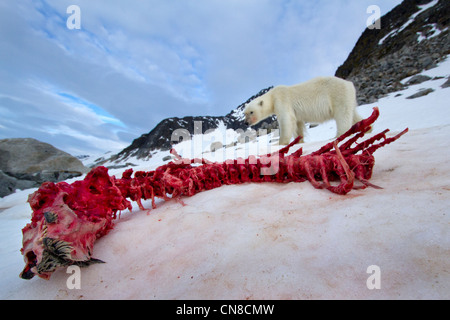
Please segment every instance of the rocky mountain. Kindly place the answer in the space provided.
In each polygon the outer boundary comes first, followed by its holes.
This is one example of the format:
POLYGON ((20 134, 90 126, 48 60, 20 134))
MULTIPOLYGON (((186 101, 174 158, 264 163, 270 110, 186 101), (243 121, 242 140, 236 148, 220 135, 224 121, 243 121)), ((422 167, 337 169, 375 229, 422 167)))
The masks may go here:
MULTIPOLYGON (((365 29, 348 58, 337 70, 335 76, 350 80, 355 84, 359 104, 365 104, 374 102, 389 93, 405 89, 410 83, 402 83, 401 80, 419 73, 424 70, 433 68, 450 54, 450 33, 449 29, 450 17, 450 0, 406 0, 381 18, 380 29, 365 29)), ((427 80, 422 78, 410 79, 415 83, 427 80)))
MULTIPOLYGON (((177 130, 182 129, 186 130, 191 134, 202 134, 209 130, 218 128, 222 122, 226 127, 234 130, 241 129, 245 130, 249 127, 245 125, 243 111, 246 104, 257 97, 269 91, 272 87, 270 87, 262 90, 224 116, 190 116, 181 118, 175 117, 164 119, 150 132, 142 135, 133 141, 131 145, 126 148, 119 153, 107 159, 98 159, 94 165, 98 165, 105 161, 122 162, 131 157, 135 157, 139 159, 144 159, 150 157, 153 151, 158 150, 169 150, 173 143, 180 142, 177 137, 173 137, 173 133, 177 130), (172 141, 172 137, 176 140, 172 141)), ((253 127, 257 130, 260 128, 269 128, 272 124, 276 122, 276 118, 272 117, 264 121, 260 125, 253 127)))
POLYGON ((50 145, 31 138, 17 138, 15 139, 4 139, 0 140, 0 198, 12 193, 17 189, 23 189, 37 187, 46 181, 59 182, 74 177, 80 176, 84 173, 88 172, 89 169, 84 166, 81 161, 67 153, 60 150, 50 145))
MULTIPOLYGON (((336 71, 336 76, 353 81, 357 90, 357 97, 360 105, 374 102, 389 93, 405 89, 408 85, 428 80, 421 77, 413 77, 406 83, 400 82, 406 78, 419 73, 425 69, 433 68, 450 53, 450 38, 448 25, 450 20, 450 0, 406 0, 388 13, 381 17, 381 29, 365 29, 346 61, 336 71)), ((208 130, 217 128, 221 122, 229 129, 247 129, 244 123, 243 109, 246 103, 270 90, 271 87, 262 90, 234 109, 227 115, 219 117, 210 117, 206 116, 164 119, 151 131, 134 140, 131 145, 119 153, 107 159, 103 158, 97 160, 93 165, 100 165, 107 162, 118 163, 123 163, 133 156, 139 159, 149 158, 155 150, 169 150, 173 144, 172 137, 173 132, 178 129, 184 129, 191 133, 203 133, 208 130), (195 125, 201 123, 201 128, 195 125)), ((271 117, 254 129, 264 128, 268 129, 277 127, 276 117, 271 117)), ((430 93, 424 90, 420 95, 430 93)))

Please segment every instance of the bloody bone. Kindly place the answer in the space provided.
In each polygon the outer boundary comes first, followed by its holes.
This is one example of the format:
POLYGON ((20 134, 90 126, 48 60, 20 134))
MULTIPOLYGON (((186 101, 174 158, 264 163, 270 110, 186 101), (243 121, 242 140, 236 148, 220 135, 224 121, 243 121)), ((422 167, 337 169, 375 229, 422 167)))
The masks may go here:
POLYGON ((192 196, 199 192, 216 188, 226 184, 238 184, 250 182, 276 182, 281 183, 309 181, 317 189, 325 188, 337 194, 345 195, 353 189, 363 189, 369 186, 379 188, 368 181, 371 177, 375 160, 373 154, 377 149, 396 140, 406 133, 408 129, 391 138, 386 137, 387 130, 373 136, 362 142, 356 143, 370 128, 379 115, 379 109, 375 107, 372 116, 354 125, 348 132, 309 155, 302 155, 302 148, 287 156, 291 147, 299 141, 300 136, 289 145, 274 153, 259 157, 251 156, 246 159, 229 160, 222 163, 213 163, 203 159, 183 159, 173 150, 176 160, 149 172, 138 171, 133 174, 133 170, 129 169, 124 172, 121 179, 109 176, 105 167, 93 168, 84 179, 70 184, 64 182, 56 183, 46 182, 34 193, 30 195, 28 200, 33 211, 31 222, 23 228, 23 248, 21 249, 26 265, 20 276, 25 279, 31 279, 35 274, 47 280, 57 268, 74 264, 84 266, 101 261, 92 257, 94 241, 111 231, 117 211, 133 208, 127 199, 137 202, 140 209, 144 209, 141 200, 152 199, 152 208, 156 208, 155 197, 167 200, 184 196, 192 196))
POLYGON ((104 235, 113 228, 113 221, 116 217, 116 212, 125 209, 131 209, 131 204, 122 195, 121 191, 115 184, 115 179, 107 174, 107 168, 99 167, 90 171, 84 180, 69 184, 62 182, 55 184, 51 182, 46 182, 34 193, 29 196, 28 201, 33 211, 31 222, 22 229, 23 237, 23 247, 21 251, 27 264, 21 274, 21 278, 30 279, 37 274, 42 278, 48 279, 53 271, 59 267, 75 264, 83 266, 102 261, 91 258, 95 240, 104 235))

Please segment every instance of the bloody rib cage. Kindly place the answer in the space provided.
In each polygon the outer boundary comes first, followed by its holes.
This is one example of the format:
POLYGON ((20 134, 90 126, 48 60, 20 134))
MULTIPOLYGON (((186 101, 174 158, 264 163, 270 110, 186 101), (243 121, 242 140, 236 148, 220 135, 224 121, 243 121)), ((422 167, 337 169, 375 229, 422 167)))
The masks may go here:
POLYGON ((183 159, 173 150, 176 160, 148 172, 139 171, 134 173, 132 169, 125 170, 120 180, 108 175, 108 168, 98 167, 91 170, 83 180, 69 184, 65 182, 54 183, 46 182, 34 193, 30 195, 28 200, 33 211, 31 222, 23 228, 23 248, 21 249, 26 265, 19 277, 30 279, 36 275, 47 280, 57 268, 75 264, 81 266, 102 262, 92 257, 94 242, 111 230, 118 211, 132 208, 130 200, 136 201, 140 209, 144 209, 141 200, 152 199, 152 208, 156 208, 155 197, 167 200, 184 196, 192 196, 199 192, 216 188, 226 184, 238 184, 250 182, 276 182, 281 183, 309 181, 317 189, 326 189, 338 194, 345 195, 353 189, 363 189, 369 186, 379 188, 368 181, 371 177, 375 160, 373 154, 377 149, 396 140, 406 133, 408 129, 391 138, 386 137, 387 130, 373 136, 362 142, 356 143, 370 128, 379 115, 379 108, 374 108, 372 115, 354 125, 348 132, 309 155, 302 155, 302 148, 287 156, 291 147, 299 141, 299 137, 278 152, 259 157, 251 156, 245 159, 228 160, 222 163, 210 162, 204 159, 183 159))

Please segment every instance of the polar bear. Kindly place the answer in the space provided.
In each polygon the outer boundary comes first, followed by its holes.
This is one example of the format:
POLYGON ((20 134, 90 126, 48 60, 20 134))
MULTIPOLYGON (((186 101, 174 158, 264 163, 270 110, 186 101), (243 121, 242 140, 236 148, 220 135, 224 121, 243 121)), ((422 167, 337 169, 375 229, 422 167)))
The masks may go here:
POLYGON ((352 82, 335 77, 317 77, 306 82, 291 86, 276 86, 273 89, 248 103, 244 110, 246 125, 254 125, 274 114, 277 116, 280 132, 279 145, 287 145, 293 136, 300 136, 304 137, 305 122, 312 123, 320 123, 334 119, 337 126, 337 136, 341 135, 351 128, 351 126, 362 119, 357 112, 356 90, 352 82))

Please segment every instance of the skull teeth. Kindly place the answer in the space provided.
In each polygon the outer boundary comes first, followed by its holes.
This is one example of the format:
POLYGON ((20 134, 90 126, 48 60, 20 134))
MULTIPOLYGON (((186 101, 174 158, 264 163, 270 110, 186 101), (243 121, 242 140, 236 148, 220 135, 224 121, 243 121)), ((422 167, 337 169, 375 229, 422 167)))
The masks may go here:
POLYGON ((65 266, 70 264, 69 262, 65 260, 58 256, 57 256, 46 250, 45 249, 42 255, 42 260, 37 266, 37 271, 39 274, 48 272, 52 272, 56 270, 59 267, 65 266))
POLYGON ((58 240, 47 237, 43 238, 43 244, 46 250, 57 256, 58 256, 66 260, 70 260, 71 258, 71 253, 72 249, 71 244, 67 242, 62 240, 58 240))
MULTIPOLYGON (((68 266, 74 264, 81 267, 85 267, 92 264, 101 263, 105 263, 101 260, 89 257, 86 261, 76 261, 72 260, 71 253, 73 249, 69 242, 61 240, 53 239, 45 236, 42 240, 42 244, 44 248, 42 255, 42 259, 40 263, 36 266, 37 272, 39 274, 47 273, 55 271, 57 268, 62 267, 68 266)), ((25 276, 29 276, 26 273, 25 276)))
POLYGON ((43 243, 43 239, 46 237, 47 237, 48 226, 46 225, 45 224, 42 228, 42 234, 39 238, 38 241, 41 245, 43 243))
POLYGON ((67 242, 62 240, 53 239, 48 237, 43 237, 42 242, 44 249, 41 262, 37 265, 37 269, 38 273, 53 272, 56 268, 69 265, 73 263, 71 253, 72 249, 71 244, 67 242))

